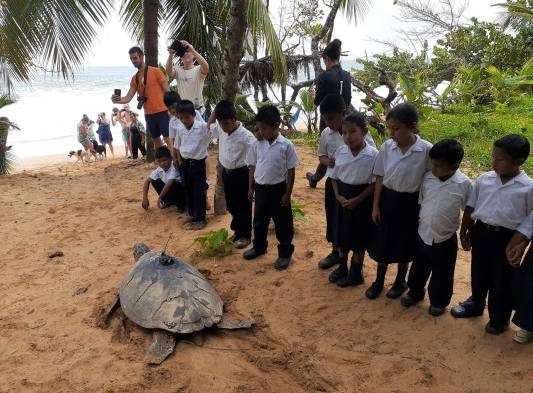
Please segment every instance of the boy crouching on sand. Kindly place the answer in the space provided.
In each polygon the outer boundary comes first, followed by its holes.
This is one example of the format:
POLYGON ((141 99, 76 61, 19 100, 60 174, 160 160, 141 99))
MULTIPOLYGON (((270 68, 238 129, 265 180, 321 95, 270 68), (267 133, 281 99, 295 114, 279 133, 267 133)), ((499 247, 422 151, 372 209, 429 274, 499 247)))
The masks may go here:
POLYGON ((279 271, 288 268, 294 250, 293 239, 293 218, 291 206, 291 198, 295 177, 295 169, 299 164, 294 145, 279 133, 279 128, 281 121, 280 112, 276 107, 269 105, 261 108, 256 115, 255 120, 263 140, 256 140, 249 150, 246 161, 249 167, 249 198, 252 202, 255 192, 255 203, 253 223, 254 236, 252 249, 247 250, 242 256, 249 261, 267 252, 267 236, 270 219, 274 219, 276 235, 279 242, 278 249, 278 258, 273 266, 279 271))
POLYGON ((150 175, 146 180, 143 186, 143 197, 142 206, 146 211, 149 207, 148 191, 151 184, 159 196, 157 204, 159 208, 165 208, 171 205, 176 205, 178 212, 183 212, 185 207, 185 190, 178 171, 172 164, 172 157, 170 151, 165 145, 156 149, 155 155, 158 166, 150 175))

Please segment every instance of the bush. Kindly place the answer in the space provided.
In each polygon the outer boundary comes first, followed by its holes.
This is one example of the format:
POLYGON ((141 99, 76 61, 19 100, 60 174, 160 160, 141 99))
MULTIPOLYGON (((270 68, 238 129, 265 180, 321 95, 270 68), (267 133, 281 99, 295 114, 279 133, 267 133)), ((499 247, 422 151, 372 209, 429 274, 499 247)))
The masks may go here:
POLYGON ((195 253, 196 256, 209 257, 222 257, 231 254, 234 248, 234 244, 229 238, 228 231, 224 228, 215 231, 211 231, 194 239, 193 245, 197 246, 195 253))

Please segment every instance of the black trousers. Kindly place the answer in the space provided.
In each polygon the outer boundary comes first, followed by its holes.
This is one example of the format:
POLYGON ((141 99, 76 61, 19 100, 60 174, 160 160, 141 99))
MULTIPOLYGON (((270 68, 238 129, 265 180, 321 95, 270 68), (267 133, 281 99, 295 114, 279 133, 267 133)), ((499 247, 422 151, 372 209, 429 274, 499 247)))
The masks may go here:
MULTIPOLYGON (((171 188, 162 199, 165 204, 170 205, 174 204, 180 208, 184 208, 186 203, 186 192, 183 184, 175 181, 171 188)), ((165 183, 160 179, 155 180, 151 180, 151 184, 156 191, 158 195, 160 195, 165 185, 165 183)))
POLYGON ((533 331, 533 246, 530 246, 530 249, 517 273, 518 281, 518 296, 515 315, 512 322, 521 328, 529 331, 533 331))
POLYGON ((261 185, 256 183, 254 187, 255 191, 255 201, 253 225, 254 235, 253 245, 256 250, 260 252, 266 251, 268 244, 267 240, 268 228, 271 217, 274 221, 275 225, 276 236, 279 243, 278 248, 278 255, 282 258, 289 258, 293 254, 294 246, 292 243, 294 231, 293 226, 293 218, 291 206, 281 206, 281 197, 286 193, 286 183, 283 182, 275 185, 261 185))
POLYGON ((332 184, 332 180, 328 177, 325 183, 325 204, 326 226, 326 240, 334 245, 338 245, 338 224, 339 206, 335 196, 332 184))
POLYGON ((146 151, 145 147, 141 142, 141 136, 139 132, 132 132, 131 135, 132 147, 131 145, 132 154, 132 158, 137 159, 138 157, 138 152, 140 149, 140 151, 144 158, 145 155, 146 157, 146 151))
POLYGON ((186 189, 188 213, 193 219, 193 221, 204 221, 206 218, 206 194, 207 190, 206 185, 206 171, 205 158, 201 160, 187 159, 183 160, 182 171, 186 189))
POLYGON ((248 198, 248 181, 249 171, 247 166, 233 170, 228 170, 222 167, 222 176, 224 187, 224 191, 226 202, 226 206, 232 217, 230 228, 234 231, 236 240, 242 237, 249 239, 251 238, 252 224, 252 204, 248 198))
POLYGON ((513 283, 514 274, 513 269, 507 260, 505 249, 513 234, 513 231, 502 227, 490 227, 478 220, 473 228, 471 238, 472 247, 471 274, 472 298, 478 308, 483 309, 485 305, 485 301, 488 292, 488 307, 490 323, 494 328, 500 328, 507 324, 511 316, 513 303, 513 283))
POLYGON ((425 288, 428 278, 431 277, 428 287, 428 292, 431 305, 445 308, 450 303, 453 292, 454 276, 458 246, 456 233, 451 238, 443 242, 434 244, 430 246, 424 243, 420 237, 417 252, 414 260, 411 266, 408 279, 409 294, 416 300, 422 300, 425 294, 425 288))

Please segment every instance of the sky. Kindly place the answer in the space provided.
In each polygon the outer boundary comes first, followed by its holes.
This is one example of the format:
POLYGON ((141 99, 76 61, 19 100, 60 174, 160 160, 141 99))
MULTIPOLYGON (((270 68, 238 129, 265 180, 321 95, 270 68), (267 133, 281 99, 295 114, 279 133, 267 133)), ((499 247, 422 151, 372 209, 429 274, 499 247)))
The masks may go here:
MULTIPOLYGON (((372 0, 373 5, 358 25, 348 21, 341 13, 336 19, 333 38, 339 38, 343 43, 343 50, 348 52, 348 59, 385 52, 387 48, 382 45, 372 41, 372 39, 395 42, 401 46, 402 42, 401 35, 396 30, 406 26, 394 18, 400 13, 398 7, 393 5, 393 0, 372 0)), ((100 32, 95 42, 92 53, 88 59, 87 66, 131 66, 127 52, 130 47, 139 43, 132 40, 131 35, 123 28, 118 16, 118 11, 115 11, 104 28, 100 32)), ((470 4, 464 15, 469 18, 474 16, 481 20, 494 21, 498 13, 498 9, 490 5, 501 1, 496 0, 470 0, 470 4)), ((159 61, 163 63, 166 59, 167 53, 165 49, 168 44, 168 38, 163 34, 160 38, 160 46, 159 61)), ((281 1, 284 0, 270 0, 270 6, 274 17, 281 1)), ((463 0, 455 0, 457 4, 463 0)))

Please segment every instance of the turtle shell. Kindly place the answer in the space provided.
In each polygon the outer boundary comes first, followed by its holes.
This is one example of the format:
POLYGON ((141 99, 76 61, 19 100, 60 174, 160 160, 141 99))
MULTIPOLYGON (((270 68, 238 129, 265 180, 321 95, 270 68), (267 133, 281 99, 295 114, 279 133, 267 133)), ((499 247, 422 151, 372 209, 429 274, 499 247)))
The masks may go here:
POLYGON ((125 315, 136 324, 149 329, 161 329, 176 333, 191 333, 216 324, 221 320, 223 312, 223 301, 215 290, 198 270, 178 258, 161 254, 160 252, 148 252, 141 257, 129 272, 119 290, 120 304, 125 315))

